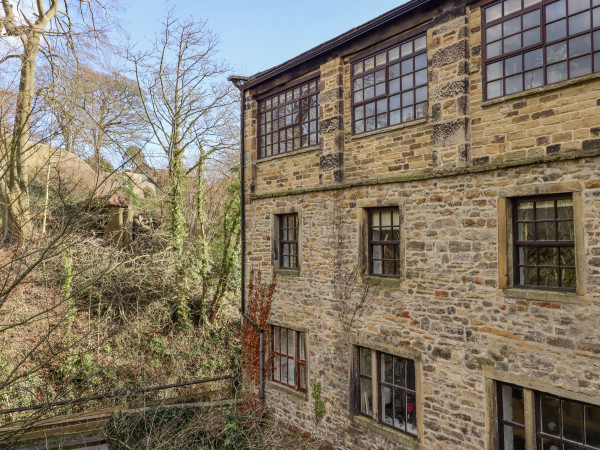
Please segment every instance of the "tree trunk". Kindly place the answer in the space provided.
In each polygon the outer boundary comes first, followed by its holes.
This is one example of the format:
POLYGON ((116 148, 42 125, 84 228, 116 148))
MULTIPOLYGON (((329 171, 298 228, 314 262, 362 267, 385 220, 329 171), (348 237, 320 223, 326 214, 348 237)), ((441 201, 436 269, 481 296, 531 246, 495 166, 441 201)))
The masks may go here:
POLYGON ((6 200, 8 204, 8 227, 11 238, 17 242, 21 242, 31 237, 33 232, 33 228, 28 191, 29 180, 27 170, 27 155, 29 143, 31 113, 35 87, 35 68, 40 36, 38 31, 32 31, 30 36, 25 40, 19 90, 17 101, 13 134, 9 150, 7 187, 6 200))

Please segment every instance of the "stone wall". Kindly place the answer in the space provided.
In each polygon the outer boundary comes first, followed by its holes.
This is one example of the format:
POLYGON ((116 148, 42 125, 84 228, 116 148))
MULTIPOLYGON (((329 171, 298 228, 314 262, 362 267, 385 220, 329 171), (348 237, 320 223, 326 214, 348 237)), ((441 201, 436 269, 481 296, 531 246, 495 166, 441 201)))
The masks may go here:
POLYGON ((489 380, 505 380, 564 391, 574 398, 598 398, 600 383, 600 153, 600 77, 594 75, 488 102, 482 102, 480 8, 461 7, 439 12, 428 31, 429 87, 429 119, 352 137, 349 55, 333 58, 321 67, 321 141, 319 147, 260 161, 256 157, 256 101, 251 92, 246 96, 246 175, 247 179, 246 266, 272 274, 271 243, 274 211, 293 207, 301 212, 301 265, 299 273, 279 277, 270 322, 308 333, 308 386, 320 382, 327 415, 316 424, 310 392, 303 394, 268 382, 266 399, 273 418, 331 442, 337 448, 416 448, 396 433, 354 415, 351 399, 353 354, 356 344, 403 356, 408 351, 418 359, 422 421, 421 448, 492 449, 489 380), (503 200, 507 191, 516 196, 533 185, 551 191, 580 191, 583 220, 578 264, 583 265, 583 293, 574 304, 551 298, 524 299, 505 290, 498 282, 506 261, 501 219, 503 200), (402 209, 405 269, 399 284, 377 284, 365 277, 350 286, 350 298, 339 295, 346 278, 360 262, 362 204, 396 204, 402 209), (365 314, 352 322, 348 318, 366 282, 370 283, 365 314))

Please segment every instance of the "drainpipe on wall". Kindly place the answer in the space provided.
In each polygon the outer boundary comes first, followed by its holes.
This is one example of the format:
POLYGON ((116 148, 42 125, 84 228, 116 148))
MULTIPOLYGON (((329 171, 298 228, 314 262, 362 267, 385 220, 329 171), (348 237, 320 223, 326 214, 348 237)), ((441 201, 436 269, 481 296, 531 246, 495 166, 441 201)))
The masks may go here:
POLYGON ((246 276, 245 263, 245 167, 244 139, 245 133, 245 97, 244 86, 248 80, 248 77, 238 76, 231 76, 227 79, 234 84, 234 86, 240 90, 241 98, 240 125, 241 130, 240 135, 240 172, 241 194, 240 202, 241 222, 241 278, 242 282, 241 295, 241 313, 243 318, 259 331, 260 335, 260 400, 263 407, 265 403, 265 387, 264 370, 265 362, 264 339, 265 331, 252 319, 246 313, 246 297, 245 280, 246 276))

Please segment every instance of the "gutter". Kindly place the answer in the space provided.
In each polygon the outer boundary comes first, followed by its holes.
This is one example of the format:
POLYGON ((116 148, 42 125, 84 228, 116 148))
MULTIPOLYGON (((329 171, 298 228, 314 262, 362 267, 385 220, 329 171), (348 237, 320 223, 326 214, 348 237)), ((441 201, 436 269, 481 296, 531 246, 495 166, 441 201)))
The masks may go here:
POLYGON ((241 231, 241 304, 240 308, 242 317, 260 332, 260 398, 261 404, 264 408, 265 402, 265 351, 264 347, 265 337, 265 330, 260 327, 257 323, 246 314, 246 291, 245 282, 246 278, 245 259, 246 238, 245 235, 245 150, 244 146, 245 126, 245 88, 248 78, 241 76, 230 76, 227 80, 233 83, 235 87, 239 89, 241 96, 240 125, 240 173, 241 193, 240 195, 241 231))

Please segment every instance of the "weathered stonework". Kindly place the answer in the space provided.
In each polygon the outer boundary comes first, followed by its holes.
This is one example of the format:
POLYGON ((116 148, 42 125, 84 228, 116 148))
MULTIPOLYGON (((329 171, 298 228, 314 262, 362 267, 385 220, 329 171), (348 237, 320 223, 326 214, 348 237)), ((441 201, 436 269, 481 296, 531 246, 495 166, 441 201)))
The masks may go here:
MULTIPOLYGON (((246 92, 245 129, 246 250, 244 264, 268 274, 278 271, 273 262, 273 214, 287 210, 301 213, 300 272, 278 278, 271 323, 308 333, 308 394, 293 393, 273 383, 267 383, 267 405, 272 418, 328 441, 336 448, 494 449, 493 380, 505 381, 600 405, 600 77, 593 75, 490 101, 482 101, 481 9, 477 7, 440 8, 432 17, 427 31, 429 70, 429 118, 356 136, 352 134, 350 58, 361 52, 368 54, 372 43, 340 49, 318 67, 321 79, 321 139, 319 146, 257 161, 256 100, 251 89, 246 92), (577 197, 577 293, 570 294, 537 293, 511 287, 506 205, 512 197, 551 192, 571 192, 577 197), (352 394, 354 354, 356 344, 418 360, 419 438, 415 441, 369 419, 355 415, 352 394), (403 277, 391 281, 365 275, 364 210, 379 205, 400 207, 402 220, 403 277), (314 420, 311 386, 320 382, 326 413, 321 423, 314 420), (370 285, 364 314, 350 322, 348 312, 365 285, 370 285), (340 275, 351 273, 356 266, 364 276, 356 278, 345 301, 340 296, 340 275)), ((410 32, 400 20, 396 33, 410 32)))

